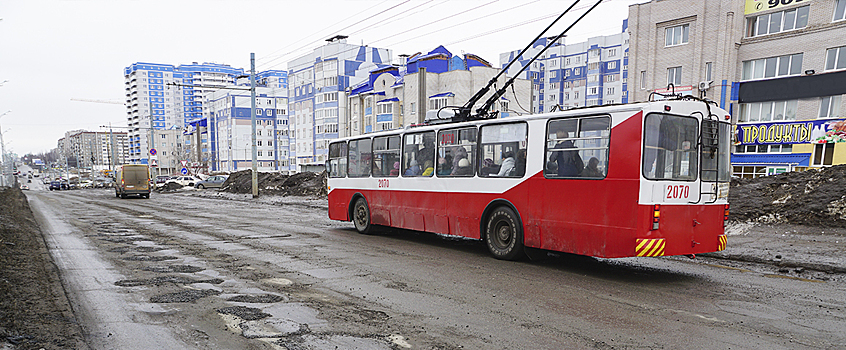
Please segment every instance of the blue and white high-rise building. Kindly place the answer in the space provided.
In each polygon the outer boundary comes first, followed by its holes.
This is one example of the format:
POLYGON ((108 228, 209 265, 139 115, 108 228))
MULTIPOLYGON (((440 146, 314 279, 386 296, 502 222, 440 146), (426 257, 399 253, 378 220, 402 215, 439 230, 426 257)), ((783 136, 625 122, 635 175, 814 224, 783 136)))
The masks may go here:
POLYGON ((185 159, 185 139, 181 137, 181 131, 191 120, 204 118, 204 97, 215 89, 195 87, 214 85, 220 86, 233 85, 237 77, 244 74, 244 70, 226 65, 209 63, 174 66, 169 64, 147 63, 137 62, 125 68, 125 87, 129 144, 129 162, 137 164, 150 164, 159 168, 155 173, 171 173, 181 167, 180 161, 185 159), (157 131, 161 131, 159 136, 169 141, 160 140, 156 135, 157 131))
MULTIPOLYGON (((557 108, 565 109, 578 107, 622 103, 628 103, 628 95, 627 91, 629 35, 627 31, 627 20, 623 20, 622 33, 590 38, 584 42, 566 45, 564 38, 552 43, 550 47, 522 74, 522 78, 531 79, 533 83, 533 113, 548 112, 557 108)), ((514 74, 527 64, 529 60, 533 57, 554 38, 541 38, 533 44, 531 48, 521 55, 519 50, 500 54, 500 63, 503 68, 513 59, 519 55, 518 61, 509 68, 509 73, 514 74)))
POLYGON ((297 165, 318 163, 323 164, 327 158, 328 142, 339 137, 339 131, 346 127, 344 118, 338 118, 346 114, 346 99, 344 95, 346 89, 368 79, 370 70, 377 69, 379 64, 390 63, 391 57, 391 50, 351 44, 347 44, 346 37, 340 35, 326 40, 328 43, 315 49, 310 53, 295 59, 287 63, 289 83, 289 118, 292 140, 291 152, 295 155, 297 165))

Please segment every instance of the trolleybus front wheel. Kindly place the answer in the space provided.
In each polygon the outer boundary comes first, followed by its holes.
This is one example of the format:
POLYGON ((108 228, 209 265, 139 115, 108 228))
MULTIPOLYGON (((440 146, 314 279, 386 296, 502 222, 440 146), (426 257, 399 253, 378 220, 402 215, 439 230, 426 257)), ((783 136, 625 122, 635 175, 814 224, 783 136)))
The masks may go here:
POLYGON ((370 232, 372 228, 372 225, 370 221, 370 213, 368 205, 364 198, 358 198, 355 203, 353 207, 352 219, 356 228, 359 233, 365 234, 370 232))
POLYGON ((523 253, 523 236, 522 227, 516 214, 513 210, 507 207, 499 207, 489 214, 487 222, 485 240, 489 250, 495 258, 506 260, 515 260, 521 257, 523 253))

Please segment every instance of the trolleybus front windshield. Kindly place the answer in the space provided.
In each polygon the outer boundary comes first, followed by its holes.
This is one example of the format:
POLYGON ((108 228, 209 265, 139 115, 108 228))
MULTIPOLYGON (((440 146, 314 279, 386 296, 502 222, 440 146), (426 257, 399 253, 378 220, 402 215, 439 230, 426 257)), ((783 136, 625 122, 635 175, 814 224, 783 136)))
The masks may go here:
POLYGON ((699 125, 697 118, 670 115, 659 113, 652 113, 647 115, 644 127, 644 140, 642 173, 647 179, 656 180, 672 180, 691 181, 696 180, 698 173, 698 145, 697 138, 699 125))

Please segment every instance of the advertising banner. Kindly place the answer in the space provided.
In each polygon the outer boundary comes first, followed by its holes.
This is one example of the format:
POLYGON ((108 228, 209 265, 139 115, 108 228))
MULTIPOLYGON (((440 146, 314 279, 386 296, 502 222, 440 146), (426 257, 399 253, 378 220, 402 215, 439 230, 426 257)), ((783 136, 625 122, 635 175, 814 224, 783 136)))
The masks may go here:
POLYGON ((735 125, 736 131, 736 140, 735 144, 740 145, 796 144, 807 143, 846 142, 846 119, 822 119, 820 120, 810 120, 768 123, 755 123, 735 125))

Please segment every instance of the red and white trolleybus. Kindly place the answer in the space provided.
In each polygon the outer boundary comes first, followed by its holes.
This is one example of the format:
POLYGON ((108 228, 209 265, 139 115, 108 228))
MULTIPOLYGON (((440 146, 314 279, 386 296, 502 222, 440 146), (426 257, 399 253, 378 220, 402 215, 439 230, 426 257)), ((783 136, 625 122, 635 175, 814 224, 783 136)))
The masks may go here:
POLYGON ((605 258, 644 256, 687 255, 725 250, 724 226, 728 213, 730 125, 727 111, 700 100, 683 99, 576 109, 543 114, 421 126, 339 139, 329 145, 328 211, 330 219, 352 221, 359 232, 366 233, 380 225, 483 240, 497 259, 518 259, 527 247, 605 258))

